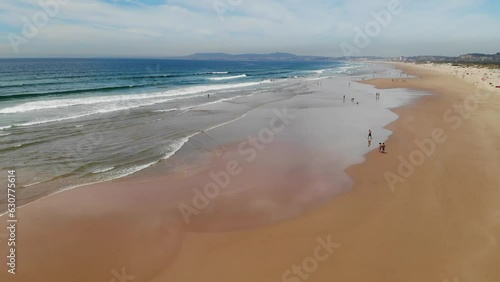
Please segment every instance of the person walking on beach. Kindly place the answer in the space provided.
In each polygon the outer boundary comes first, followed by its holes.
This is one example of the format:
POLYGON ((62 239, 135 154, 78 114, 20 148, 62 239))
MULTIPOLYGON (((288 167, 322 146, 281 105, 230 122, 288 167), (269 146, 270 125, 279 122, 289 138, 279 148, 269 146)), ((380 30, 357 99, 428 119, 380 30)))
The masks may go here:
POLYGON ((345 103, 346 97, 344 94, 343 99, 344 104, 345 103))
POLYGON ((385 143, 382 143, 381 150, 381 152, 385 154, 386 152, 386 147, 385 143))
POLYGON ((372 139, 372 132, 370 129, 368 135, 368 140, 371 141, 372 139))
POLYGON ((382 153, 382 143, 379 143, 379 153, 382 153))

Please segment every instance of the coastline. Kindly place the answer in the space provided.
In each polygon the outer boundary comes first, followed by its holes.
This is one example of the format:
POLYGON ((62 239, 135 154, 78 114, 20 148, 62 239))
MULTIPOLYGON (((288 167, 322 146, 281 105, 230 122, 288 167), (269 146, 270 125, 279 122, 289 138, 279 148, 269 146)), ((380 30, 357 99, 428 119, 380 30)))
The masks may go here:
MULTIPOLYGON (((287 106, 303 108, 302 107, 332 107, 332 110, 344 111, 337 116, 325 115, 317 119, 326 119, 331 118, 342 119, 344 114, 353 120, 367 119, 368 115, 379 116, 381 109, 365 108, 362 114, 358 113, 354 116, 353 109, 347 109, 354 104, 350 102, 350 97, 355 97, 362 103, 370 103, 374 106, 370 92, 375 92, 374 88, 352 86, 353 88, 347 87, 348 82, 355 84, 354 78, 365 79, 372 76, 371 71, 377 75, 387 76, 388 69, 378 64, 369 64, 364 66, 363 74, 353 77, 345 76, 321 77, 295 79, 268 86, 268 93, 261 91, 247 95, 239 95, 237 91, 248 91, 243 89, 231 91, 238 96, 190 108, 198 123, 195 127, 189 126, 185 129, 193 131, 187 136, 182 138, 181 142, 175 149, 160 160, 155 160, 151 163, 134 168, 124 176, 109 179, 99 178, 92 182, 73 182, 63 177, 59 177, 51 181, 25 186, 21 183, 22 189, 18 192, 17 205, 24 206, 60 193, 91 186, 117 182, 125 183, 131 180, 144 179, 162 175, 178 170, 178 166, 185 166, 184 159, 191 158, 190 154, 195 151, 201 155, 229 143, 241 141, 254 131, 250 130, 244 132, 231 124, 245 117, 250 113, 261 107, 268 108, 272 103, 280 107, 288 100, 316 92, 321 95, 312 98, 318 100, 312 103, 302 100, 298 106, 293 103, 287 106), (234 119, 206 127, 207 119, 200 116, 213 113, 219 116, 226 115, 234 115, 234 119), (350 93, 344 104, 332 102, 336 99, 341 99, 340 92, 350 93), (230 125, 231 129, 224 128, 216 139, 207 132, 218 131, 218 127, 229 127, 225 125, 230 125), (326 86, 317 87, 317 82, 325 82, 326 86), (318 105, 321 101, 329 102, 325 105, 318 105), (243 108, 243 116, 237 113, 243 108)), ((353 145, 346 144, 352 142, 352 138, 359 139, 360 136, 352 136, 352 129, 341 128, 342 131, 350 131, 351 136, 343 136, 339 132, 331 133, 342 139, 341 148, 350 147, 351 155, 346 157, 352 160, 343 162, 345 167, 360 162, 365 158, 357 152, 362 144, 353 145)), ((413 93, 399 93, 405 89, 398 89, 383 101, 381 108, 389 109, 410 102, 414 99, 413 93)), ((397 117, 386 109, 385 121, 379 118, 372 128, 370 120, 366 125, 358 122, 352 125, 366 127, 364 130, 380 128, 379 137, 385 140, 390 132, 381 127, 397 117), (387 112, 393 116, 388 117, 387 112)), ((85 136, 80 144, 94 142, 97 137, 85 136)), ((253 118, 262 120, 264 115, 271 119, 267 112, 262 115, 254 115, 253 118)), ((23 170, 21 181, 29 178, 29 173, 23 170)), ((157 134, 165 134, 169 135, 172 130, 167 128, 165 133, 160 129, 157 134)), ((0 202, 0 209, 5 213, 6 202, 0 202)), ((253 122, 247 120, 239 124, 244 127, 253 122)), ((115 173, 109 169, 103 169, 104 174, 115 173)), ((266 127, 262 122, 255 130, 266 127)), ((310 125, 315 126, 316 120, 309 120, 310 125)), ((99 135, 99 139, 106 139, 110 136, 99 135)), ((89 149, 92 154, 97 150, 89 149)), ((58 165, 53 170, 61 169, 58 165)), ((307 142, 311 142, 306 138, 302 137, 307 142)), ((365 135, 365 131, 358 134, 365 135)), ((167 150, 173 149, 170 145, 167 150)), ((168 114, 165 118, 171 118, 168 114)))
MULTIPOLYGON (((336 197, 323 207, 306 213, 299 217, 256 229, 234 232, 197 233, 197 227, 186 231, 178 222, 158 213, 164 211, 165 202, 155 198, 156 193, 145 195, 135 192, 135 197, 127 197, 129 202, 120 201, 110 191, 113 184, 109 183, 99 189, 99 197, 110 200, 110 206, 96 208, 92 216, 97 222, 84 220, 74 223, 68 229, 64 221, 50 222, 50 228, 37 222, 56 215, 58 210, 69 210, 78 220, 78 213, 89 213, 78 206, 63 206, 64 195, 56 196, 57 208, 46 203, 38 202, 36 210, 27 208, 21 212, 31 215, 25 221, 31 236, 61 232, 57 243, 64 247, 88 228, 102 227, 105 233, 88 233, 90 238, 76 249, 72 246, 73 255, 66 259, 58 257, 37 267, 45 270, 48 276, 67 278, 79 275, 83 278, 109 279, 110 268, 119 269, 123 266, 140 281, 232 281, 280 281, 285 271, 310 256, 317 244, 317 238, 329 238, 340 245, 329 260, 322 262, 310 276, 308 281, 323 281, 327 279, 343 281, 424 281, 444 281, 460 277, 460 281, 496 281, 500 276, 493 263, 500 258, 495 239, 499 236, 497 212, 494 200, 499 198, 494 185, 500 183, 495 173, 495 154, 488 155, 494 148, 498 130, 477 131, 476 126, 485 119, 485 114, 499 105, 481 105, 472 118, 465 120, 459 131, 447 131, 450 139, 392 193, 384 176, 387 171, 397 171, 398 155, 409 156, 415 149, 414 140, 427 138, 436 127, 446 128, 442 116, 458 98, 474 92, 473 86, 465 86, 455 79, 436 73, 432 74, 441 78, 408 79, 407 83, 393 83, 388 79, 368 81, 381 89, 399 87, 438 92, 434 95, 423 97, 410 105, 394 109, 400 118, 386 127, 393 132, 387 142, 388 154, 382 155, 375 151, 368 152, 365 163, 348 168, 347 172, 355 180, 355 187, 349 193, 336 197), (90 245, 102 251, 103 256, 97 260, 103 264, 85 269, 75 263, 90 258, 91 250, 86 250, 90 245), (74 268, 62 270, 57 267, 57 260, 75 261, 74 268), (121 232, 128 233, 109 246, 109 239, 121 232), (490 169, 484 172, 475 165, 489 163, 490 169), (471 193, 470 187, 480 189, 479 194, 471 193), (111 223, 115 230, 106 232, 111 223), (126 244, 132 249, 119 249, 126 244), (402 261, 400 257, 409 257, 408 261, 402 261), (477 260, 475 265, 469 264, 472 259, 477 260), (148 205, 147 212, 143 212, 144 205, 148 205), (480 152, 481 157, 473 157, 480 152), (194 274, 193 269, 201 270, 194 274)), ((19 256, 29 257, 29 261, 40 262, 48 250, 40 250, 33 238, 23 237, 19 243, 26 248, 19 256)), ((86 203, 93 201, 92 193, 75 190, 74 194, 86 203)), ((317 162, 323 152, 315 152, 317 165, 327 164, 328 160, 317 162)), ((415 71, 409 66, 399 66, 410 74, 415 71)), ((126 189, 123 193, 134 193, 133 189, 126 189)), ((490 98, 498 103, 498 96, 490 98)))
MULTIPOLYGON (((90 60, 85 62, 84 71, 78 76, 71 75, 73 69, 48 75, 43 79, 50 80, 49 84, 24 81, 24 75, 2 78, 2 96, 9 95, 8 99, 1 104, 0 115, 4 116, 0 121, 0 156, 7 161, 5 169, 1 169, 0 181, 5 179, 6 169, 18 168, 19 178, 18 204, 23 204, 58 191, 126 177, 160 162, 176 152, 191 135, 224 123, 240 116, 252 108, 253 104, 249 103, 249 107, 226 107, 220 111, 198 111, 198 107, 220 103, 236 106, 241 97, 265 96, 271 89, 286 88, 291 84, 297 84, 309 77, 319 77, 321 73, 333 75, 351 70, 355 65, 333 62, 261 63, 248 65, 244 62, 206 62, 181 64, 167 60, 126 60, 122 62, 104 60, 106 67, 102 70, 90 60), (102 71, 102 75, 96 82, 91 78, 102 71), (63 89, 62 93, 55 95, 53 89, 63 89), (59 76, 72 77, 68 80, 60 80, 59 76), (237 74, 242 77, 236 78, 232 75, 237 74)), ((48 62, 42 62, 26 73, 28 77, 33 73, 42 73, 48 62)), ((0 199, 0 211, 5 211, 6 201, 0 199)), ((5 198, 4 191, 0 191, 0 198, 5 198)))

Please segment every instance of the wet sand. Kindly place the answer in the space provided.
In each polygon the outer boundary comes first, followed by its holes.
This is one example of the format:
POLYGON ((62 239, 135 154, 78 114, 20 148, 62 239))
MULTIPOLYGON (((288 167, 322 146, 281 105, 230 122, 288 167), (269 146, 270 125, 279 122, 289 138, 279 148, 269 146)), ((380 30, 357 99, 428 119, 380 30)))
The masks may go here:
MULTIPOLYGON (((474 94, 473 86, 441 73, 417 73, 409 66, 400 66, 410 73, 423 78, 394 82, 390 79, 378 79, 364 82, 376 85, 384 97, 385 88, 414 88, 436 94, 421 98, 414 104, 394 109, 400 118, 386 128, 394 132, 386 143, 389 152, 385 155, 372 150, 366 157, 366 161, 346 170, 355 183, 352 191, 345 176, 332 174, 332 167, 340 164, 338 154, 331 154, 336 145, 329 146, 319 138, 324 132, 311 126, 306 138, 288 138, 286 129, 261 151, 251 163, 246 160, 251 154, 241 154, 238 149, 244 140, 233 136, 220 152, 222 157, 209 163, 209 171, 235 173, 225 189, 219 191, 206 208, 203 199, 193 204, 193 186, 202 188, 216 180, 209 175, 198 172, 207 168, 187 167, 175 174, 128 180, 126 186, 121 181, 100 184, 55 195, 18 210, 18 274, 13 277, 1 271, 0 279, 8 281, 120 281, 116 275, 125 274, 130 281, 165 281, 341 281, 455 281, 500 281, 500 254, 497 243, 500 233, 500 190, 500 168, 498 114, 500 100, 497 93, 483 101, 458 127, 456 115, 447 116, 454 122, 446 122, 443 116, 455 104, 474 94), (408 158, 418 147, 413 141, 428 139, 436 128, 441 128, 447 138, 401 183, 390 186, 386 180, 387 172, 398 173, 399 157, 408 158), (203 207, 186 219, 179 211, 179 202, 203 207), (321 260, 313 261, 319 245, 323 250, 321 260)), ((317 120, 322 113, 318 111, 305 121, 317 120)), ((353 124, 354 133, 367 131, 353 124)), ((262 128, 258 121, 249 127, 262 128)), ((5 256, 1 256, 0 261, 5 266, 5 256)), ((5 231, 3 216, 0 226, 5 231)), ((212 132, 219 137, 224 132, 212 132)))

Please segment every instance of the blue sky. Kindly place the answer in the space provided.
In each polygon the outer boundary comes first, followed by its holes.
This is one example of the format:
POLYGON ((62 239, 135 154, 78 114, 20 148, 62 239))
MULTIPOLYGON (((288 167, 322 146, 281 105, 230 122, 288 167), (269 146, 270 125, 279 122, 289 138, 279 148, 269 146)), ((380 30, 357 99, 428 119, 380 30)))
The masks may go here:
POLYGON ((319 0, 87 0, 5 0, 0 3, 0 57, 160 57, 181 55, 202 52, 250 53, 289 52, 299 54, 337 56, 345 55, 345 46, 353 46, 356 55, 400 56, 419 55, 456 55, 472 52, 493 53, 500 52, 500 1, 488 0, 319 0), (356 44, 356 36, 360 36, 358 30, 366 32, 366 27, 376 23, 374 13, 389 13, 391 18, 384 27, 378 23, 380 29, 374 29, 367 42, 356 44), (390 14, 389 5, 399 2, 402 12, 390 14), (48 5, 52 9, 44 9, 40 3, 48 5))

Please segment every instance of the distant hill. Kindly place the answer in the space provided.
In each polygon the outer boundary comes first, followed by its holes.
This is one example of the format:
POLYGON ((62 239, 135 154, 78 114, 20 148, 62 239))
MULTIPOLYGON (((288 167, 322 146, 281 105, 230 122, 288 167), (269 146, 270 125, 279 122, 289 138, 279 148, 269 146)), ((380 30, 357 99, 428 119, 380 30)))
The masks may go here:
POLYGON ((496 53, 498 54, 489 55, 485 54, 476 54, 478 53, 472 54, 468 54, 459 56, 458 59, 459 62, 476 62, 495 63, 500 63, 500 52, 496 53))
POLYGON ((391 60, 392 58, 376 56, 356 56, 354 57, 341 57, 333 58, 337 61, 361 61, 359 62, 368 61, 384 61, 391 60))
POLYGON ((457 57, 435 56, 423 56, 409 57, 405 59, 406 61, 417 62, 437 62, 460 63, 477 63, 486 64, 484 63, 491 64, 500 64, 500 52, 492 55, 486 54, 474 53, 462 55, 457 57))
POLYGON ((474 53, 462 55, 457 57, 445 56, 422 56, 404 57, 392 58, 373 56, 345 57, 333 57, 311 56, 300 56, 288 53, 255 54, 240 54, 234 55, 223 53, 197 53, 192 55, 172 58, 170 59, 193 60, 220 61, 383 61, 390 60, 414 62, 432 62, 455 63, 469 63, 492 64, 500 64, 500 52, 492 55, 486 54, 474 53))
POLYGON ((330 57, 312 56, 300 56, 288 53, 282 53, 260 54, 243 54, 233 55, 222 53, 199 53, 191 55, 181 57, 177 57, 174 59, 194 60, 200 60, 223 61, 334 61, 335 59, 330 57))

